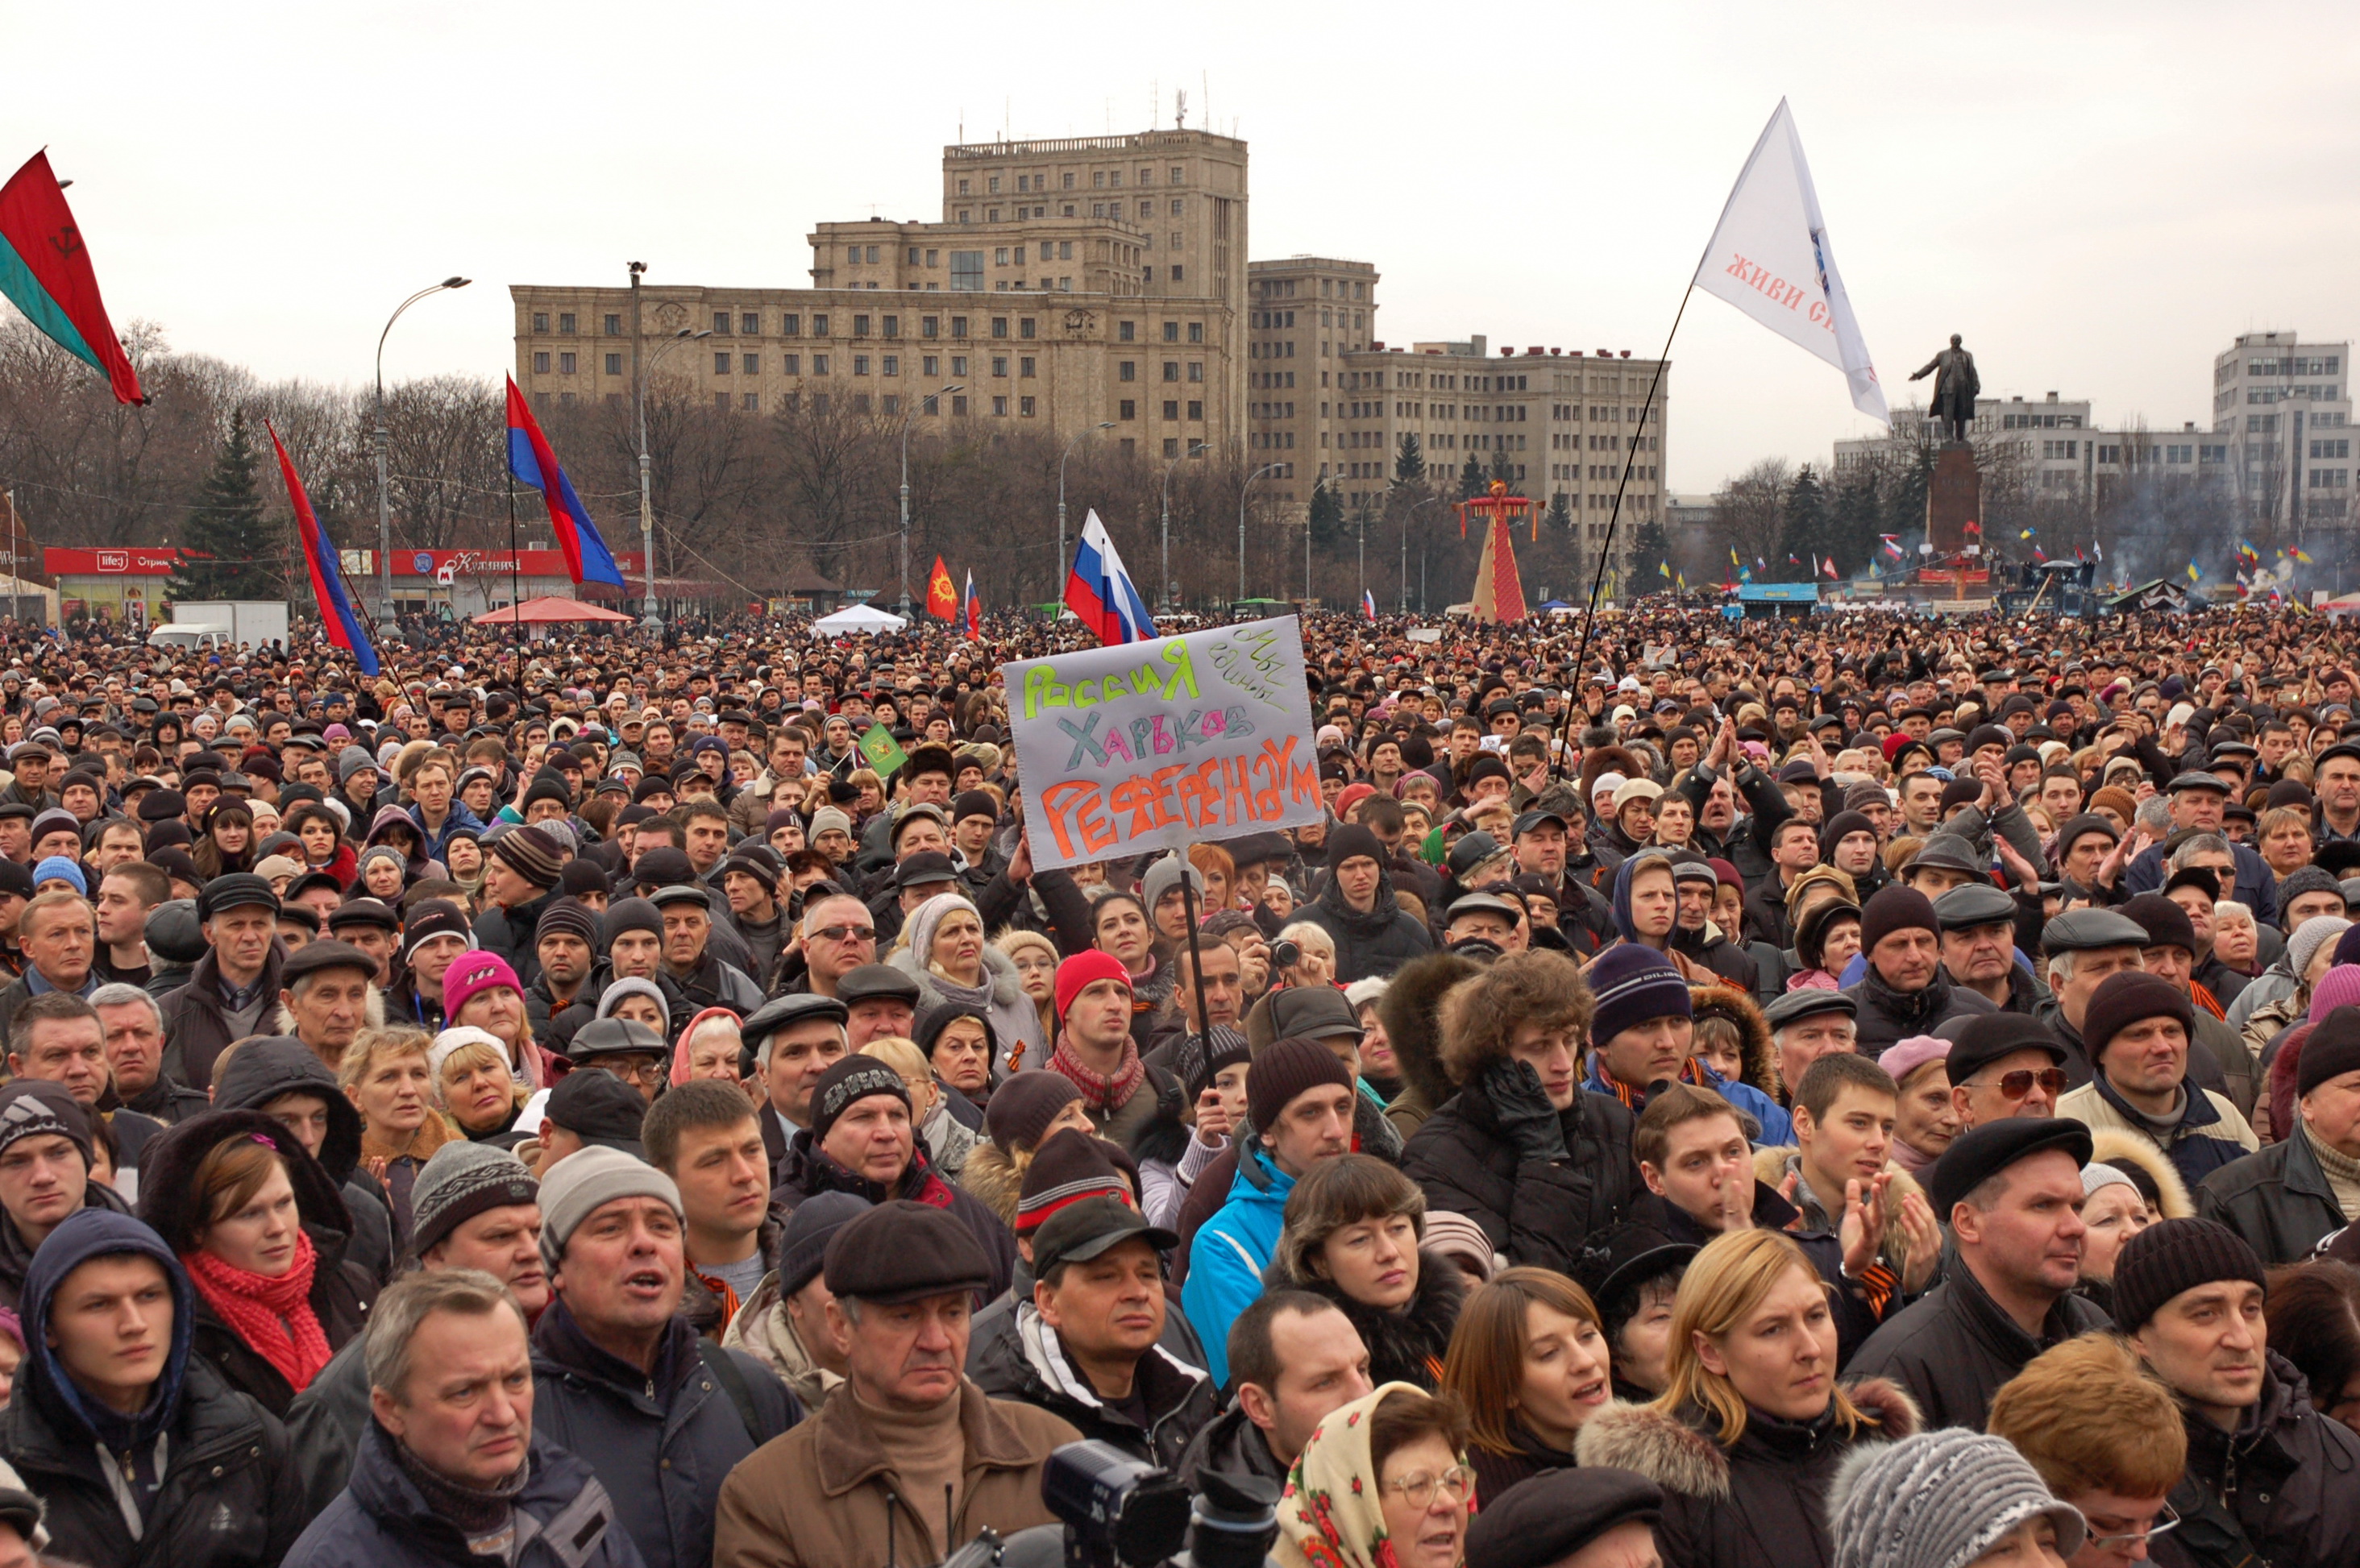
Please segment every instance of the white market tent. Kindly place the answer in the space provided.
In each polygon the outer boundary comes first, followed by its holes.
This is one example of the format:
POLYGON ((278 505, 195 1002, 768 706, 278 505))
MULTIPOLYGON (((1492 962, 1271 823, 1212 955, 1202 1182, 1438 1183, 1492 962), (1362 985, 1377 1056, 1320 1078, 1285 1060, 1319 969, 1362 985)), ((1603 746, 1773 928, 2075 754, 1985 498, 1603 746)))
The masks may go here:
POLYGON ((821 637, 895 632, 903 629, 906 624, 901 617, 864 604, 852 605, 814 621, 811 628, 813 635, 821 637))

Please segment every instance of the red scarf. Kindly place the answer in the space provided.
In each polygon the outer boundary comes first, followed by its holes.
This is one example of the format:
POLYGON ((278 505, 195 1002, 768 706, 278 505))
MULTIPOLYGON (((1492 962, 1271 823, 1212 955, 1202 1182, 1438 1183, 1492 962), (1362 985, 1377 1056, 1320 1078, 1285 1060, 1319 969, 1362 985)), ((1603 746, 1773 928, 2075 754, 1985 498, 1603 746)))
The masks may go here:
POLYGON ((1068 1078, 1078 1089, 1087 1110, 1109 1113, 1125 1104, 1145 1078, 1135 1040, 1126 1037, 1122 1060, 1113 1074, 1102 1074, 1082 1063, 1073 1052, 1066 1040, 1062 1036, 1046 1067, 1068 1078))
POLYGON ((226 1325, 283 1376, 296 1392, 303 1391, 333 1354, 309 1300, 318 1258, 309 1235, 299 1231, 294 1264, 283 1276, 267 1277, 236 1267, 202 1249, 180 1255, 195 1288, 226 1325))

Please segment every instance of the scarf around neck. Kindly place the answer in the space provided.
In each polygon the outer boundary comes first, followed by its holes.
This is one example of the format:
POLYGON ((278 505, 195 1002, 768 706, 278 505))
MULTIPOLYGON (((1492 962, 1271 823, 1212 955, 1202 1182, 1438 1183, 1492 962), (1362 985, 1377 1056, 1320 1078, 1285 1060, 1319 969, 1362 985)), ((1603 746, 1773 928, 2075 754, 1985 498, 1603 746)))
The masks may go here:
POLYGON ((197 1291, 229 1328, 282 1375, 296 1392, 303 1391, 333 1354, 309 1300, 319 1258, 309 1234, 299 1231, 294 1263, 283 1276, 268 1277, 240 1269, 202 1249, 182 1254, 180 1258, 197 1291))
POLYGON ((471 1486, 430 1467, 398 1440, 391 1444, 401 1470, 434 1514, 451 1523, 464 1537, 471 1553, 481 1556, 507 1558, 514 1539, 514 1505, 530 1477, 530 1455, 514 1472, 488 1488, 471 1486))
POLYGON ((1071 1049, 1068 1041, 1062 1034, 1047 1065, 1075 1083, 1087 1110, 1109 1113, 1126 1104, 1143 1080, 1145 1073, 1135 1040, 1126 1036, 1121 1062, 1111 1074, 1100 1073, 1083 1063, 1071 1049))

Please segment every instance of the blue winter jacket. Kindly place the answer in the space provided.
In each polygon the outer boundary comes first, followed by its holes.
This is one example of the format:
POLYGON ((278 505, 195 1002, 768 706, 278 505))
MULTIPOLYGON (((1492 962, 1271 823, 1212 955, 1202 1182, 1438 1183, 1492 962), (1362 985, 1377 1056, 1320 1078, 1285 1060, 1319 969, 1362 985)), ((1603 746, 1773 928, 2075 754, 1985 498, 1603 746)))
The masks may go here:
POLYGON ((1295 1180, 1280 1171, 1258 1143, 1251 1148, 1251 1159, 1240 1162, 1226 1203, 1195 1233, 1182 1299, 1183 1311, 1201 1333, 1207 1367, 1218 1386, 1229 1382, 1225 1341, 1229 1324, 1263 1291, 1262 1275, 1271 1261, 1283 1227, 1283 1212, 1295 1180))

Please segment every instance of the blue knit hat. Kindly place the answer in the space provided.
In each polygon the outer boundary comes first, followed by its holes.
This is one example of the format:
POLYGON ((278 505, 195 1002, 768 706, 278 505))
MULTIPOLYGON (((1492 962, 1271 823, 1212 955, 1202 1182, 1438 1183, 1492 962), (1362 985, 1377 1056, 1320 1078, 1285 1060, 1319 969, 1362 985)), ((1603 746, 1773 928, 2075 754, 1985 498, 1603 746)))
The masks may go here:
POLYGON ((1594 1049, 1602 1048, 1621 1032, 1660 1017, 1693 1017, 1689 990, 1678 970, 1660 953, 1633 942, 1609 948, 1593 964, 1587 977, 1597 1002, 1590 1037, 1594 1049))

